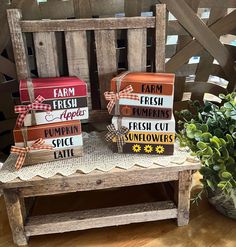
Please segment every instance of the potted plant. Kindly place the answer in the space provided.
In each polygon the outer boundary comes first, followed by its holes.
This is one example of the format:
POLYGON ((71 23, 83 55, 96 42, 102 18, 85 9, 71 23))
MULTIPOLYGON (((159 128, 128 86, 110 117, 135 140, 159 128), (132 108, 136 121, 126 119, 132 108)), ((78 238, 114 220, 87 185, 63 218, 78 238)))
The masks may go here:
POLYGON ((180 142, 180 145, 189 147, 193 155, 197 156, 200 160, 202 164, 200 171, 203 177, 201 181, 203 185, 203 189, 196 198, 197 199, 201 198, 201 193, 205 190, 210 203, 214 205, 218 211, 232 218, 236 219, 236 92, 226 95, 220 94, 219 96, 222 100, 221 106, 210 102, 205 102, 202 107, 198 102, 191 102, 192 111, 186 110, 176 113, 180 120, 179 121, 179 126, 180 130, 177 136, 180 142))

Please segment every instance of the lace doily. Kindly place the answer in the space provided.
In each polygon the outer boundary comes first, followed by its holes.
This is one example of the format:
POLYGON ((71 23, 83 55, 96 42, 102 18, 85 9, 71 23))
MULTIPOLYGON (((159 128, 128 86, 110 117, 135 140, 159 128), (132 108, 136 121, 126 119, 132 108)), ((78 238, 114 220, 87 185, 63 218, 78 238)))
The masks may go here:
POLYGON ((65 176, 71 175, 77 172, 89 173, 95 170, 108 171, 116 167, 124 169, 128 169, 136 165, 146 168, 155 164, 161 166, 174 166, 183 164, 187 158, 186 150, 181 150, 178 145, 178 143, 175 144, 175 151, 174 155, 168 156, 162 156, 139 154, 123 154, 113 153, 110 147, 111 144, 104 141, 104 133, 92 132, 90 133, 83 133, 84 147, 84 156, 63 160, 50 162, 29 166, 24 167, 17 171, 16 171, 14 166, 17 158, 17 156, 13 154, 10 155, 3 165, 0 171, 0 182, 8 182, 18 178, 25 180, 29 180, 35 176, 39 176, 44 178, 48 178, 58 174, 65 176))

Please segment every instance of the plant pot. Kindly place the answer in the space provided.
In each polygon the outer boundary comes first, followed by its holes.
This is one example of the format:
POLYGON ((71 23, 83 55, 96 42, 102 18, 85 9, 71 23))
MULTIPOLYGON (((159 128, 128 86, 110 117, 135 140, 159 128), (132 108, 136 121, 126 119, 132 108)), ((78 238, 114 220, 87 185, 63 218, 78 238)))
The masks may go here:
POLYGON ((227 195, 219 189, 217 189, 214 191, 210 190, 212 189, 207 188, 206 190, 207 192, 207 196, 208 200, 216 209, 218 211, 224 215, 233 219, 236 219, 236 188, 232 190, 230 194, 228 195, 227 195))

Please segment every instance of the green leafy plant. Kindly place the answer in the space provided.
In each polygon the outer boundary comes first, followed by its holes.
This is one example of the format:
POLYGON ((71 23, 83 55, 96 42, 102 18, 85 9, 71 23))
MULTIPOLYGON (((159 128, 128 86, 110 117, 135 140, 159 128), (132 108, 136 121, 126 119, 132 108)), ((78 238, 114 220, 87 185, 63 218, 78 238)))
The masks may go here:
POLYGON ((180 120, 178 122, 180 131, 177 135, 181 146, 189 147, 193 155, 197 156, 202 161, 202 165, 200 172, 203 176, 202 183, 204 188, 210 188, 213 192, 218 188, 222 190, 228 195, 232 190, 236 188, 236 92, 226 95, 220 94, 219 96, 222 100, 222 106, 209 102, 205 102, 203 106, 200 105, 198 101, 190 102, 191 107, 191 111, 187 110, 183 110, 176 113, 180 120))

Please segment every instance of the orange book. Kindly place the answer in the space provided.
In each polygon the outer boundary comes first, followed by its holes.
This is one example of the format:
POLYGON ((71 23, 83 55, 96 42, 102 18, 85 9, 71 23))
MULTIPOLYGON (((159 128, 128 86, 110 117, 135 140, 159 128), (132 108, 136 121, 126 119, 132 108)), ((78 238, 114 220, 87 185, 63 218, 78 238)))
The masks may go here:
POLYGON ((111 91, 116 92, 123 90, 126 87, 130 85, 133 87, 133 93, 145 94, 168 95, 172 96, 174 87, 175 74, 165 73, 159 73, 129 72, 125 72, 115 77, 111 80, 111 91))
POLYGON ((133 90, 127 93, 127 95, 135 97, 122 97, 116 100, 115 104, 112 109, 108 109, 110 114, 117 116, 142 117, 141 118, 168 119, 170 119, 172 112, 174 97, 174 87, 175 75, 166 73, 127 72, 122 73, 111 80, 111 92, 121 94, 131 86, 133 90))

